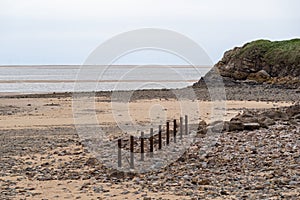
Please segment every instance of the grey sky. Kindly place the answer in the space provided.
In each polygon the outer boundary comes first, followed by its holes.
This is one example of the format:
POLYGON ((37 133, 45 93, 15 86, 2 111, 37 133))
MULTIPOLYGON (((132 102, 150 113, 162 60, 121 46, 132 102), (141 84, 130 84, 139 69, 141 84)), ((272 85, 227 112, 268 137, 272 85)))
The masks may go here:
MULTIPOLYGON (((148 27, 169 29, 178 32, 187 36, 203 47, 214 62, 218 61, 226 50, 231 48, 259 38, 278 40, 300 37, 300 30, 299 26, 300 16, 299 10, 300 4, 298 0, 253 0, 249 1, 227 0, 166 0, 162 1, 148 0, 84 0, 80 1, 68 0, 25 0, 0 0, 0 64, 82 64, 91 51, 104 41, 117 34, 135 29, 148 27)), ((122 59, 120 63, 149 63, 152 59, 159 64, 167 63, 180 64, 180 60, 170 56, 146 53, 141 53, 122 59)))

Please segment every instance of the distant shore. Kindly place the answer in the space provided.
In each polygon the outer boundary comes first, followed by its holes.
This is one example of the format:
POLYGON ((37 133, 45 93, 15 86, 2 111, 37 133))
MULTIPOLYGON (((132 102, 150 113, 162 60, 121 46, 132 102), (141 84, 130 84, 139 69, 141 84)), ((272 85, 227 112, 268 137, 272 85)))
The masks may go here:
MULTIPOLYGON (((300 97, 300 88, 293 89, 278 85, 264 84, 242 83, 244 82, 234 83, 228 83, 225 81, 224 83, 226 95, 224 100, 239 100, 268 101, 299 101, 300 97)), ((114 93, 127 93, 132 95, 131 100, 145 99, 166 98, 179 98, 174 94, 179 93, 186 97, 194 97, 199 100, 211 101, 209 92, 205 84, 196 84, 195 86, 191 86, 186 88, 178 89, 152 89, 121 91, 104 91, 82 92, 78 92, 81 94, 109 97, 114 93), (192 91, 196 95, 194 96, 186 93, 192 91)), ((72 97, 74 93, 70 92, 61 92, 39 93, 29 93, 25 94, 15 93, 0 93, 0 98, 47 98, 68 97, 72 97)))

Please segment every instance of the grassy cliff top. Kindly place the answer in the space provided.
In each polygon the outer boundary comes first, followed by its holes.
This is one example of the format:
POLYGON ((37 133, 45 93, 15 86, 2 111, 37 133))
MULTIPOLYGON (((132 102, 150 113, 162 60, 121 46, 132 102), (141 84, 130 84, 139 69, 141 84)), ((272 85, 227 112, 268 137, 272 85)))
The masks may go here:
POLYGON ((287 65, 296 65, 300 63, 300 39, 293 39, 291 40, 277 41, 261 40, 257 40, 246 44, 242 47, 240 51, 239 51, 233 56, 237 59, 239 59, 246 58, 252 60, 259 58, 266 62, 270 65, 274 65, 279 63, 283 63, 287 65))

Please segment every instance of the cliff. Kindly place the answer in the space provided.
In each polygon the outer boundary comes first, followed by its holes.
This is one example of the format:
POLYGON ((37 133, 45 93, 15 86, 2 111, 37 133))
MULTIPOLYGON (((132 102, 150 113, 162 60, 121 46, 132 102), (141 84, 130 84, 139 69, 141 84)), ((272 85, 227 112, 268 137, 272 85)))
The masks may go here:
POLYGON ((300 39, 291 39, 293 40, 279 41, 259 40, 248 43, 241 47, 237 47, 224 53, 223 58, 213 67, 218 70, 222 77, 227 79, 229 78, 235 81, 241 80, 242 81, 252 81, 262 83, 292 85, 298 88, 300 81, 300 39))

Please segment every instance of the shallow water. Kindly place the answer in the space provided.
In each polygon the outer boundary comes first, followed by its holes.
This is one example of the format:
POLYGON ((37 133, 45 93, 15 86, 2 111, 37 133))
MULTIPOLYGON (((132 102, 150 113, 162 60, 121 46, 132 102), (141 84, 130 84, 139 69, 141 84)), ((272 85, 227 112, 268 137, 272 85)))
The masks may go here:
POLYGON ((85 91, 97 91, 120 90, 150 89, 173 88, 180 88, 188 86, 199 80, 211 67, 189 66, 160 66, 156 65, 150 66, 120 66, 122 65, 114 66, 57 66, 0 66, 0 92, 11 93, 33 93, 56 92, 85 91))

